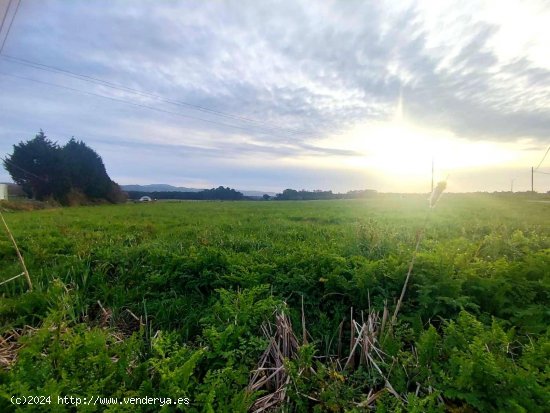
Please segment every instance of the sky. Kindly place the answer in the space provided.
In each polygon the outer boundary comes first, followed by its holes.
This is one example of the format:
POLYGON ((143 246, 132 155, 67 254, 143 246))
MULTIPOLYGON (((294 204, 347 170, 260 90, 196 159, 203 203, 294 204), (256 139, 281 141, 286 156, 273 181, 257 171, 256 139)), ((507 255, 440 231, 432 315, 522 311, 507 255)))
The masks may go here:
MULTIPOLYGON (((0 156, 10 155, 14 144, 33 138, 41 128, 51 140, 63 144, 73 137, 84 141, 101 155, 110 177, 120 184, 165 184, 203 188, 229 186, 233 188, 277 192, 287 188, 343 192, 356 189, 375 189, 381 192, 429 192, 433 159, 436 180, 447 179, 450 192, 530 190, 532 165, 537 167, 550 143, 550 4, 546 1, 299 1, 178 1, 20 0, 0 0, 0 20, 8 10, 0 36, 0 45, 5 40, 0 56, 0 156)), ((550 154, 535 172, 534 189, 540 192, 550 191, 550 154)), ((9 175, 2 169, 0 181, 10 181, 9 175)))

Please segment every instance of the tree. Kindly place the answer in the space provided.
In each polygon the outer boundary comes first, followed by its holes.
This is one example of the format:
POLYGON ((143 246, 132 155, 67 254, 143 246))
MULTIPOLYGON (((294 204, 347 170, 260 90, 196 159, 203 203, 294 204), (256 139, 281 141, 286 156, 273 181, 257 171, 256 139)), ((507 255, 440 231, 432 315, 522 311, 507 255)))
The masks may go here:
POLYGON ((67 178, 64 173, 61 157, 60 147, 55 143, 48 139, 42 130, 33 139, 13 146, 14 149, 13 154, 6 157, 3 162, 5 168, 10 174, 15 183, 21 186, 28 196, 38 200, 44 200, 48 198, 59 198, 64 196, 69 189, 70 185, 67 178))
POLYGON ((42 130, 32 140, 14 145, 14 152, 4 160, 4 166, 17 184, 21 185, 28 196, 38 200, 43 200, 51 198, 65 205, 70 204, 86 203, 90 201, 105 200, 112 202, 121 202, 126 198, 118 185, 110 179, 100 156, 83 142, 72 139, 63 147, 48 140, 42 130))
POLYGON ((75 190, 81 192, 90 198, 107 198, 110 190, 112 182, 107 173, 101 157, 96 152, 81 141, 76 141, 73 137, 62 149, 63 160, 66 170, 67 175, 71 183, 71 187, 75 190))

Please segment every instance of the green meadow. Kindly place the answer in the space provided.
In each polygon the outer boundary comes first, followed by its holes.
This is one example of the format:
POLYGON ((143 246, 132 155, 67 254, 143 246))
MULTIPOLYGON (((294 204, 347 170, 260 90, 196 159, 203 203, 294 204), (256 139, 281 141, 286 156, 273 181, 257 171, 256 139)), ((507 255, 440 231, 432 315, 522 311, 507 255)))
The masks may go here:
MULTIPOLYGON (((30 292, 23 276, 0 286, 0 411, 152 411, 229 412, 264 411, 305 412, 544 412, 550 405, 550 203, 519 196, 444 194, 435 208, 429 211, 426 195, 380 195, 364 200, 236 202, 167 202, 3 212, 25 260, 34 286, 30 292), (280 340, 276 328, 280 315, 290 324, 297 343, 277 370, 286 381, 284 397, 270 409, 265 398, 275 391, 267 369, 256 387, 251 384, 271 340, 280 340), (188 405, 57 405, 57 396, 72 396, 189 398, 188 405), (422 237, 402 305, 394 323, 390 321, 403 287, 418 236, 422 237), (15 405, 9 400, 13 396, 52 396, 52 405, 15 405), (374 323, 369 337, 354 347, 362 327, 369 319, 374 323)), ((15 250, 4 231, 0 239, 0 282, 22 272, 15 250)))

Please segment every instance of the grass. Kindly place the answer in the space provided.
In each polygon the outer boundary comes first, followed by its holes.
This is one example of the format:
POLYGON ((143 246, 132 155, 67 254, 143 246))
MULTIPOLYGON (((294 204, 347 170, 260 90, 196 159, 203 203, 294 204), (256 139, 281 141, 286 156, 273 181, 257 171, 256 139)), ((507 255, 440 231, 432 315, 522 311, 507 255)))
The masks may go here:
MULTIPOLYGON (((425 196, 382 195, 366 200, 283 202, 179 202, 50 209, 3 214, 24 256, 35 290, 28 291, 23 277, 0 286, 0 331, 5 338, 16 330, 23 349, 10 369, 0 374, 0 408, 13 409, 6 396, 15 392, 58 393, 95 391, 100 395, 184 395, 192 400, 191 410, 244 411, 261 395, 246 393, 249 376, 267 345, 260 325, 273 319, 274 310, 284 308, 302 337, 302 300, 310 340, 287 368, 296 390, 288 393, 288 405, 295 411, 362 411, 370 389, 384 390, 382 376, 360 365, 342 372, 316 358, 337 352, 339 325, 350 322, 350 307, 358 320, 361 310, 382 310, 386 301, 392 313, 402 288, 418 231, 425 217, 429 202, 425 196), (97 375, 93 382, 76 374, 77 356, 90 363, 97 375), (26 363, 36 363, 44 383, 24 372, 26 363), (298 374, 309 363, 315 364, 316 377, 305 378, 298 374)), ((394 362, 380 367, 402 399, 378 392, 377 409, 424 411, 453 408, 457 411, 513 411, 532 410, 548 396, 548 376, 541 364, 547 355, 550 294, 550 205, 510 196, 443 194, 429 220, 393 334, 382 345, 394 362), (496 384, 504 389, 515 376, 514 390, 498 402, 483 386, 490 371, 496 384), (484 372, 468 371, 469 363, 480 364, 477 344, 492 357, 484 372), (517 349, 499 353, 504 344, 517 349), (454 348, 452 340, 470 342, 454 348)), ((21 272, 16 252, 7 236, 0 237, 1 281, 21 272)))

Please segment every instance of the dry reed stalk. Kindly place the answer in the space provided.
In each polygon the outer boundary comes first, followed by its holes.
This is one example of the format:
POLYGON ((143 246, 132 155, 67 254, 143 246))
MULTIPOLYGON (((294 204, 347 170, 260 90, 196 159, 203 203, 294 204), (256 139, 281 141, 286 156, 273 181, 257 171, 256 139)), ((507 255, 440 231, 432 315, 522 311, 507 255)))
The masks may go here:
MULTIPOLYGON (((299 344, 289 318, 284 313, 277 313, 275 324, 263 324, 261 328, 263 332, 269 339, 269 343, 259 360, 257 367, 252 373, 248 388, 250 392, 264 390, 269 392, 256 400, 248 411, 255 413, 261 413, 276 409, 288 400, 286 394, 287 387, 291 384, 291 379, 286 370, 285 360, 293 359, 297 356, 299 344)), ((367 314, 361 313, 361 323, 353 319, 353 309, 351 309, 350 330, 350 351, 348 356, 342 360, 339 354, 334 360, 330 355, 326 357, 327 362, 338 368, 340 372, 350 368, 355 368, 355 356, 358 351, 362 365, 377 372, 384 380, 384 387, 377 390, 371 388, 365 400, 357 404, 358 407, 365 408, 372 407, 377 399, 386 391, 402 401, 406 401, 393 387, 389 380, 389 375, 391 371, 385 374, 380 365, 384 365, 389 356, 381 350, 378 339, 382 334, 389 313, 385 302, 382 314, 370 309, 367 314)), ((341 351, 344 320, 339 325, 339 352, 341 351)), ((298 393, 313 401, 320 401, 311 395, 298 393)), ((305 370, 299 370, 298 375, 304 374, 305 370)), ((302 309, 302 321, 306 318, 302 309)), ((314 369, 310 368, 311 374, 316 374, 314 369)))
POLYGON ((258 367, 254 370, 247 389, 252 392, 262 389, 267 390, 269 393, 256 400, 254 404, 250 407, 250 411, 256 413, 264 412, 281 404, 286 400, 286 388, 290 382, 290 378, 285 368, 285 360, 295 358, 297 354, 299 345, 290 320, 284 313, 276 314, 275 330, 273 334, 270 326, 262 325, 262 329, 264 333, 269 339, 269 344, 258 362, 258 367))
POLYGON ((109 308, 106 309, 101 303, 98 299, 97 303, 101 311, 101 315, 99 321, 99 326, 105 328, 111 325, 112 323, 112 319, 113 313, 111 309, 109 308))
POLYGON ((301 301, 302 321, 302 338, 303 344, 307 344, 307 336, 305 320, 304 303, 304 298, 302 294, 301 301))
POLYGON ((390 329, 394 325, 397 319, 397 316, 403 301, 414 265, 419 247, 424 234, 425 225, 417 234, 417 239, 416 243, 409 266, 406 278, 399 298, 393 315, 390 324, 390 329))
POLYGON ((372 407, 373 403, 382 395, 384 391, 383 389, 373 393, 372 388, 367 395, 367 399, 357 404, 357 407, 362 408, 368 408, 372 407))
POLYGON ((2 282, 0 282, 0 286, 1 285, 5 284, 20 277, 24 275, 24 273, 21 273, 17 275, 6 280, 2 282))
POLYGON ((343 319, 339 326, 339 338, 338 345, 337 356, 338 360, 340 360, 342 352, 342 341, 343 331, 344 321, 343 319))
POLYGON ((416 243, 409 266, 406 278, 390 324, 390 329, 395 324, 399 310, 400 310, 407 288, 414 265, 420 244, 424 234, 430 216, 430 212, 435 206, 441 196, 447 185, 446 181, 440 181, 434 189, 429 200, 429 208, 423 225, 417 233, 417 239, 416 243))
POLYGON ((387 307, 387 299, 384 303, 384 307, 381 325, 380 330, 380 336, 383 336, 385 329, 385 328, 389 314, 387 307))
POLYGON ((16 359, 18 350, 20 346, 18 342, 19 337, 22 335, 20 331, 13 330, 5 335, 7 336, 0 336, 0 367, 7 369, 11 367, 14 363, 16 359))
POLYGON ((353 357, 355 346, 354 322, 353 317, 353 307, 351 307, 350 312, 350 356, 346 362, 344 369, 350 362, 350 360, 353 364, 354 360, 353 357))
MULTIPOLYGON (((354 355, 359 348, 360 353, 360 363, 370 368, 376 367, 375 357, 382 361, 384 353, 379 347, 378 340, 380 334, 382 323, 380 316, 377 312, 370 310, 365 321, 363 317, 361 324, 353 319, 351 320, 352 330, 352 335, 350 338, 350 344, 353 343, 351 347, 349 355, 342 369, 343 370, 349 366, 353 367, 354 355)), ((387 312, 386 306, 384 311, 387 312)))
POLYGON ((33 288, 30 276, 24 261, 23 257, 13 236, 7 224, 1 211, 0 212, 0 217, 4 225, 9 237, 11 240, 14 246, 23 269, 24 273, 29 288, 29 292, 33 290, 33 288))

